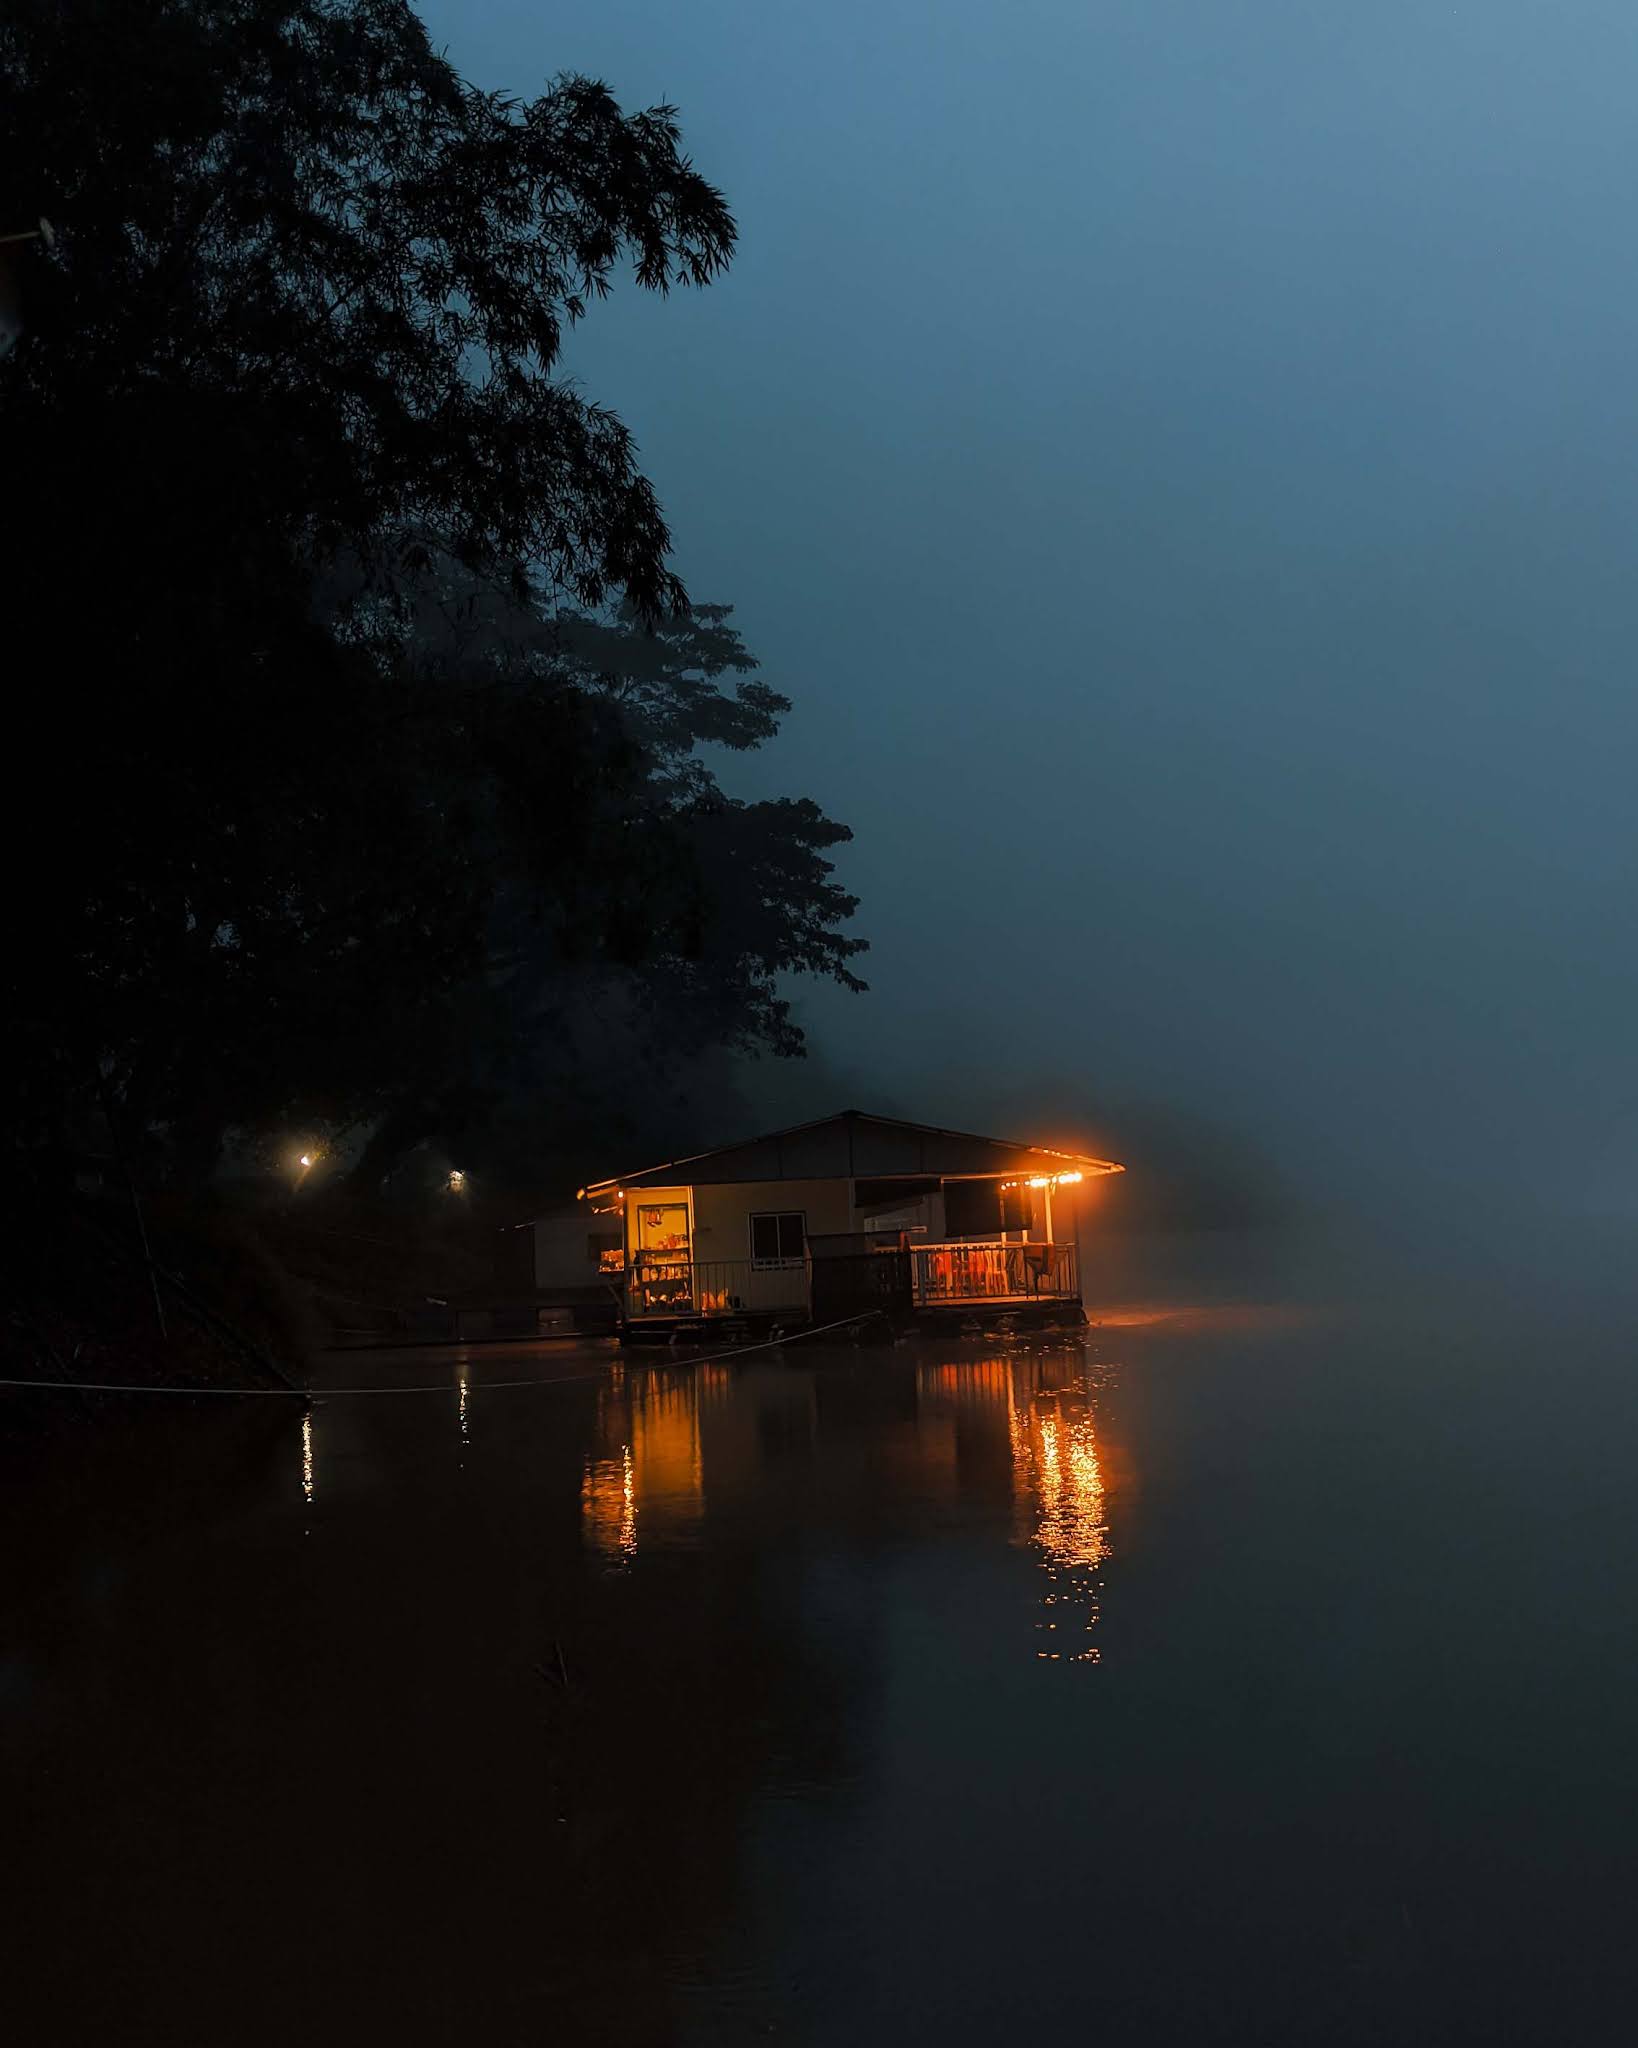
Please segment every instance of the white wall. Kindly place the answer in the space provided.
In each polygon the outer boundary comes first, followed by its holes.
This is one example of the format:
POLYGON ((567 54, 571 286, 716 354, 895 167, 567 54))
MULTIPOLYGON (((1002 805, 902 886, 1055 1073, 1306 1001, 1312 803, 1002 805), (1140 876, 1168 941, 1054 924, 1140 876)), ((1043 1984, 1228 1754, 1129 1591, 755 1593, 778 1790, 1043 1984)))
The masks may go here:
POLYGON ((844 1233, 852 1229, 851 1180, 830 1178, 699 1185, 694 1188, 695 1257, 700 1260, 750 1260, 751 1254, 749 1217, 756 1213, 797 1211, 804 1214, 809 1235, 844 1233))
POLYGON ((618 1215, 599 1215, 583 1202, 534 1220, 534 1253, 535 1285, 542 1288, 581 1287, 596 1285, 606 1280, 618 1285, 620 1274, 600 1274, 589 1240, 601 1236, 619 1246, 622 1238, 622 1218, 618 1215))

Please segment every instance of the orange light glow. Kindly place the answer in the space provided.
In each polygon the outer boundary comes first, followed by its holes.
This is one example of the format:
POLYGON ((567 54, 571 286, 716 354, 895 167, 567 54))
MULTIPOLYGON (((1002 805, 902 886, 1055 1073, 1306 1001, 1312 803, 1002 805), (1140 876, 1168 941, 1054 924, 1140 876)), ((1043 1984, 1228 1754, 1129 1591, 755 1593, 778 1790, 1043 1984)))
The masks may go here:
POLYGON ((1039 1190, 1081 1183, 1086 1178, 1082 1170, 1073 1170, 1054 1175, 1043 1175, 1031 1177, 1026 1180, 1009 1181, 1001 1183, 1003 1191, 1024 1187, 1039 1190))

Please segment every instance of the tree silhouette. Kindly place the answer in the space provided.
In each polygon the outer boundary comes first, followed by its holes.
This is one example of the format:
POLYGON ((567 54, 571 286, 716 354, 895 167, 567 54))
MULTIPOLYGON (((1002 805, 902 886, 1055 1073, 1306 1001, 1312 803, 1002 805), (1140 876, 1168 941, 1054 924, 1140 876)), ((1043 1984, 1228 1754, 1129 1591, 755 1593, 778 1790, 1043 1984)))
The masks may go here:
POLYGON ((555 374, 562 337, 625 263, 644 289, 707 285, 733 253, 732 216, 682 153, 673 109, 624 114, 601 84, 565 76, 528 101, 462 82, 399 0, 13 0, 0 27, 0 189, 19 218, 50 217, 54 244, 30 251, 28 327, 0 367, 12 669, 28 697, 30 816, 11 815, 13 1123, 31 1148, 59 1142, 71 1104, 95 1092, 187 1182, 207 1176, 229 1129, 454 1116, 526 1079, 552 1021, 590 980, 616 979, 678 1032, 798 1050, 775 978, 791 969, 851 977, 839 925, 853 910, 823 855, 846 834, 807 803, 743 805, 722 797, 696 748, 756 744, 783 710, 714 608, 689 619, 660 510, 624 424, 555 374))

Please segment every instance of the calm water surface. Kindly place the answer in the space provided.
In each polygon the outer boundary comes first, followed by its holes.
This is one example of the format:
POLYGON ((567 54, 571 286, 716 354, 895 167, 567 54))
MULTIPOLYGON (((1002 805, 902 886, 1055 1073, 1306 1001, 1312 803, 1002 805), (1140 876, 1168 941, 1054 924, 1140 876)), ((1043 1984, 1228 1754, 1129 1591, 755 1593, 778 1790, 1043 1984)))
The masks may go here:
POLYGON ((710 1365, 542 1347, 333 1360, 332 1383, 436 1386, 401 1398, 153 1405, 94 1433, 12 1431, 5 1464, 6 1620, 0 1690, 7 1783, 7 2037, 20 2043, 1004 2043, 1588 2043, 1631 2039, 1638 1762, 1638 1423, 1630 1310, 1619 1285, 1522 1289, 1502 1262, 1456 1292, 1239 1285, 1220 1269, 1116 1308, 1082 1339, 789 1349, 710 1365))

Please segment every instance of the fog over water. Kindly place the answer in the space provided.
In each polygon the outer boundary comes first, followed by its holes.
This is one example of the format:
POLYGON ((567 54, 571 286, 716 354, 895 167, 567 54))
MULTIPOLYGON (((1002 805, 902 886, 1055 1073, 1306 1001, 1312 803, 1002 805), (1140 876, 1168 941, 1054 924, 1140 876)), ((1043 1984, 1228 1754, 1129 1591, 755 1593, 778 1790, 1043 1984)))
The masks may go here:
MULTIPOLYGON (((564 66, 603 76, 626 104, 674 100, 696 159, 736 205, 743 248, 730 278, 705 294, 597 307, 571 347, 571 369, 629 420, 668 507, 691 588, 726 602, 796 711, 775 748, 733 771, 740 788, 810 793, 857 830, 844 872, 862 896, 872 995, 803 999, 819 1051, 864 1099, 951 1121, 1022 1117, 1033 1135, 1164 1105, 1266 1149, 1306 1199, 1509 1205, 1573 1216, 1633 1217, 1634 855, 1638 282, 1629 229, 1638 172, 1638 15, 1619 5, 1482 0, 1224 8, 1205 0, 763 8, 616 0, 595 10, 427 9, 456 62, 483 82, 525 88, 564 66)), ((827 1073, 808 1107, 837 1107, 827 1073)))

